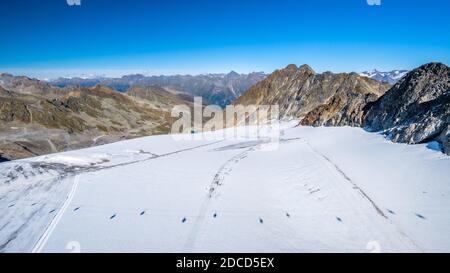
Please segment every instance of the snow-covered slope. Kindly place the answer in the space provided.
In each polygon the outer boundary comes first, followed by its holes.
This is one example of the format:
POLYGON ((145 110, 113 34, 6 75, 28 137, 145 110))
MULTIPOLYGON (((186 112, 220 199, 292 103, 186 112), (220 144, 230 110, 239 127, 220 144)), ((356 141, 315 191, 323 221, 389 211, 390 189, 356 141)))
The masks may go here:
POLYGON ((365 71, 361 73, 358 74, 366 77, 376 80, 380 82, 385 82, 390 84, 394 84, 404 77, 408 72, 407 70, 395 70, 387 72, 382 72, 375 69, 376 70, 369 71, 365 71))
POLYGON ((392 144, 381 135, 350 127, 330 128, 294 127, 295 122, 281 125, 280 145, 267 147, 266 138, 212 138, 208 140, 176 140, 171 136, 157 136, 131 140, 87 149, 0 164, 0 251, 5 252, 204 252, 355 252, 381 251, 419 252, 450 251, 450 158, 423 145, 392 144))

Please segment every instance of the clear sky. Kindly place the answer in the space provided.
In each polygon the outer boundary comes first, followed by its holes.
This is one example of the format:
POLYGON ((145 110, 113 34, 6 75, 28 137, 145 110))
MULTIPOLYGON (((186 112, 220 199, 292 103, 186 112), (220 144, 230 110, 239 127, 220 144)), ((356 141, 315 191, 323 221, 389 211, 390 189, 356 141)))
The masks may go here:
POLYGON ((450 65, 450 0, 381 0, 381 6, 369 6, 366 0, 165 0, 81 0, 81 6, 69 6, 66 0, 0 0, 0 71, 39 77, 48 77, 95 74, 115 75, 130 73, 158 74, 224 72, 232 70, 239 72, 261 71, 270 72, 291 63, 299 64, 308 63, 317 71, 361 71, 376 68, 382 70, 409 69, 431 61, 439 61, 450 65))

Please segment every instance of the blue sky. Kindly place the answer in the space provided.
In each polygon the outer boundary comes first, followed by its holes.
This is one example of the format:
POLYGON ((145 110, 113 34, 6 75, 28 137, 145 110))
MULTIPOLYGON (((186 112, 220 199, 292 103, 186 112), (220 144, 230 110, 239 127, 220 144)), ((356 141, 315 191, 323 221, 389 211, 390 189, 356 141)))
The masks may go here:
POLYGON ((0 42, 0 71, 39 77, 50 77, 94 74, 118 75, 128 73, 158 74, 224 72, 232 70, 240 72, 261 71, 270 72, 291 63, 299 64, 308 63, 317 71, 360 71, 375 68, 384 70, 413 68, 427 62, 438 61, 450 64, 450 0, 381 0, 381 6, 369 6, 365 0, 209 0, 81 0, 81 6, 69 6, 65 0, 0 0, 0 25, 2 38, 0 42))

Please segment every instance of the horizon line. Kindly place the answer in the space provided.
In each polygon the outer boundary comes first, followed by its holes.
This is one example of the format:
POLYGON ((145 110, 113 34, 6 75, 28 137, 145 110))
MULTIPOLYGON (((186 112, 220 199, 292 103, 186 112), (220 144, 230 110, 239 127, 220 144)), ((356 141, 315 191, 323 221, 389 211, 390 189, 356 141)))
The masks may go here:
MULTIPOLYGON (((261 73, 268 75, 278 70, 283 69, 295 63, 291 63, 283 67, 278 68, 270 72, 262 70, 255 70, 242 72, 232 69, 227 72, 223 72, 213 71, 209 72, 177 71, 162 69, 158 72, 153 69, 118 69, 113 68, 99 69, 82 69, 78 68, 74 69, 61 69, 45 68, 41 69, 27 68, 0 68, 0 74, 9 74, 15 76, 23 76, 44 81, 53 81, 61 78, 68 79, 78 78, 83 79, 114 78, 120 78, 133 75, 141 75, 147 77, 170 76, 196 76, 219 75, 226 75, 234 72, 240 75, 247 75, 257 73, 261 73)), ((330 72, 333 73, 352 73, 375 72, 410 71, 417 67, 406 69, 408 68, 382 69, 375 68, 359 71, 355 70, 349 71, 334 71, 326 69, 324 70, 315 70, 313 66, 312 68, 315 72, 320 73, 330 72)), ((294 64, 298 67, 302 65, 294 64)))

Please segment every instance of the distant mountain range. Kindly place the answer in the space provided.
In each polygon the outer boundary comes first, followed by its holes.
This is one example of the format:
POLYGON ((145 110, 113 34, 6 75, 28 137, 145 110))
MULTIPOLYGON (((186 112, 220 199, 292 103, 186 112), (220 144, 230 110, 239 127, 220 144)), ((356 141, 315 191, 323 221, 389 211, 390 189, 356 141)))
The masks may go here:
MULTIPOLYGON (((195 75, 147 76, 140 74, 136 74, 126 75, 119 78, 105 77, 104 76, 83 78, 81 77, 63 78, 59 78, 49 81, 50 84, 60 87, 74 86, 87 87, 92 87, 96 85, 103 85, 112 88, 121 92, 125 92, 133 86, 159 86, 171 92, 182 94, 189 96, 202 96, 205 104, 215 104, 223 107, 231 103, 235 100, 251 87, 268 76, 263 72, 255 72, 247 74, 242 74, 232 71, 230 73, 224 74, 209 74, 195 75)), ((367 77, 382 83, 394 84, 404 76, 409 71, 405 70, 395 70, 388 72, 383 72, 375 70, 359 73, 360 76, 367 77)))
POLYGON ((358 73, 362 76, 363 76, 376 80, 380 82, 388 83, 392 85, 396 83, 403 77, 408 73, 408 70, 395 70, 387 72, 382 72, 375 69, 371 71, 367 71, 360 73, 358 73))
POLYGON ((253 85, 265 78, 267 75, 262 72, 257 72, 246 74, 242 74, 232 71, 230 73, 224 74, 205 74, 193 76, 192 75, 152 76, 147 76, 139 74, 130 75, 126 75, 119 78, 97 77, 91 78, 81 78, 77 77, 71 78, 59 78, 48 82, 59 87, 75 86, 88 87, 92 87, 99 84, 124 92, 134 86, 159 86, 169 91, 176 93, 181 93, 192 96, 202 96, 205 104, 214 104, 222 106, 228 105, 253 85))

